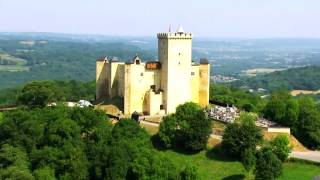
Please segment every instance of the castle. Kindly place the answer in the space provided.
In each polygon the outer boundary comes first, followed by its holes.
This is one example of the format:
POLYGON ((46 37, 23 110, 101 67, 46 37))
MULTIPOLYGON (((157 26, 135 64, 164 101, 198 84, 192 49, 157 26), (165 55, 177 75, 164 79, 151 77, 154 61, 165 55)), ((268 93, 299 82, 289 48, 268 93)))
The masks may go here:
POLYGON ((106 99, 111 100, 116 98, 120 100, 123 106, 119 108, 123 111, 124 115, 129 116, 135 112, 151 115, 174 113, 177 106, 186 102, 194 102, 205 108, 209 103, 209 85, 210 65, 206 59, 201 59, 199 63, 192 62, 192 34, 184 32, 181 26, 176 33, 158 33, 158 61, 148 61, 144 63, 138 56, 135 56, 131 62, 119 62, 117 58, 107 59, 109 58, 101 58, 96 61, 96 99, 101 101, 106 99))

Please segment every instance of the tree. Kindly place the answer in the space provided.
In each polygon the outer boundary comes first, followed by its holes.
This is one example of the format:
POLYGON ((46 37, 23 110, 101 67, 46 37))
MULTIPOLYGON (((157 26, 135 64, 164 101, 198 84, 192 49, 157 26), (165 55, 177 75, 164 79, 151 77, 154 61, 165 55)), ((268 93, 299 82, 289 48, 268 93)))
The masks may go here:
POLYGON ((103 122, 105 123, 98 124, 95 128, 93 132, 86 138, 86 153, 90 164, 89 165, 89 173, 90 179, 102 179, 107 176, 105 175, 107 174, 106 169, 106 163, 108 160, 110 152, 111 133, 113 127, 111 123, 103 122))
POLYGON ((263 148, 262 150, 258 151, 257 156, 256 166, 255 177, 258 180, 271 180, 275 179, 281 175, 282 171, 282 164, 281 160, 279 160, 277 156, 273 153, 271 149, 267 148, 263 148))
POLYGON ((298 139, 305 145, 313 149, 320 148, 320 112, 318 111, 314 100, 310 98, 305 97, 301 97, 300 99, 299 97, 299 118, 298 127, 296 127, 300 130, 296 133, 298 139))
POLYGON ((245 103, 242 108, 246 111, 249 112, 255 112, 256 110, 256 108, 253 104, 249 103, 245 103))
POLYGON ((35 180, 56 180, 55 175, 54 169, 53 169, 49 167, 42 167, 44 168, 40 168, 33 171, 34 177, 35 175, 35 180))
POLYGON ((290 127, 293 132, 295 133, 298 130, 296 129, 299 118, 299 104, 298 100, 292 98, 288 100, 286 104, 286 110, 284 120, 282 121, 283 123, 283 125, 290 127))
POLYGON ((198 171, 197 167, 191 164, 187 164, 187 165, 183 171, 181 173, 181 180, 195 180, 199 179, 198 171))
POLYGON ((284 161, 288 158, 289 154, 291 151, 289 146, 289 142, 290 143, 288 138, 287 135, 278 135, 278 136, 271 140, 271 143, 270 141, 271 148, 274 154, 276 154, 278 158, 282 161, 284 161))
POLYGON ((112 143, 116 143, 122 141, 127 141, 138 146, 145 147, 145 146, 150 147, 151 145, 150 137, 148 133, 144 130, 146 129, 141 128, 137 122, 131 119, 121 119, 114 127, 112 131, 112 143))
POLYGON ((0 126, 3 120, 3 114, 4 113, 0 112, 0 126))
POLYGON ((44 130, 43 121, 41 120, 37 110, 31 111, 22 110, 13 111, 7 112, 2 124, 0 124, 0 141, 5 142, 11 145, 16 146, 21 146, 25 148, 28 152, 35 148, 37 144, 41 142, 44 134, 44 130))
POLYGON ((242 153, 241 156, 241 160, 242 164, 247 172, 248 172, 249 178, 250 176, 250 172, 255 168, 256 158, 256 151, 257 150, 253 149, 247 148, 249 149, 245 149, 242 153))
POLYGON ((269 119, 276 122, 288 127, 292 128, 292 132, 296 132, 296 129, 299 116, 299 104, 298 100, 293 98, 286 92, 277 92, 272 94, 270 99, 267 104, 264 110, 264 116, 269 119))
POLYGON ((1 146, 0 153, 0 179, 6 179, 27 180, 33 180, 34 178, 31 173, 29 167, 30 166, 26 152, 22 149, 17 147, 14 147, 8 144, 5 144, 1 146))
POLYGON ((177 169, 174 165, 171 160, 152 150, 144 149, 143 153, 140 153, 138 157, 134 160, 131 166, 128 171, 127 175, 127 179, 133 180, 150 179, 164 179, 173 180, 180 179, 178 170, 177 169))
POLYGON ((180 135, 179 139, 180 138, 185 149, 191 151, 197 151, 201 150, 205 148, 209 137, 212 131, 211 126, 211 121, 207 116, 200 106, 192 102, 188 102, 186 103, 178 106, 176 110, 176 116, 178 123, 180 135))
POLYGON ((50 88, 51 84, 42 82, 35 81, 25 85, 21 92, 20 96, 18 98, 18 102, 23 105, 25 105, 32 108, 39 107, 41 108, 46 106, 48 102, 52 101, 53 100, 53 96, 54 94, 50 88))
POLYGON ((255 125, 254 116, 250 114, 246 113, 241 113, 240 117, 240 121, 241 122, 237 123, 228 124, 224 132, 222 139, 222 147, 226 153, 227 153, 232 156, 240 158, 241 155, 244 150, 249 149, 256 149, 256 146, 261 143, 263 139, 262 130, 258 127, 255 125))
POLYGON ((92 108, 88 107, 83 108, 75 107, 77 108, 72 108, 69 114, 70 114, 70 119, 71 119, 77 123, 81 128, 81 133, 86 133, 84 134, 89 135, 93 131, 95 127, 99 126, 99 124, 104 123, 108 120, 108 118, 104 112, 98 110, 94 110, 93 112, 92 108))
POLYGON ((158 137, 162 145, 166 148, 171 148, 174 144, 174 143, 176 136, 177 124, 177 120, 175 115, 169 115, 165 117, 164 117, 161 123, 160 124, 159 132, 158 133, 158 137))
POLYGON ((210 101, 212 101, 219 104, 230 105, 234 105, 241 109, 242 109, 248 112, 260 112, 264 105, 264 101, 260 96, 259 94, 255 94, 245 90, 227 86, 219 84, 211 84, 210 87, 210 101))
POLYGON ((281 123, 283 123, 286 113, 286 102, 289 97, 288 93, 284 92, 277 92, 273 94, 272 94, 270 99, 267 104, 264 110, 264 116, 269 119, 276 122, 281 123))

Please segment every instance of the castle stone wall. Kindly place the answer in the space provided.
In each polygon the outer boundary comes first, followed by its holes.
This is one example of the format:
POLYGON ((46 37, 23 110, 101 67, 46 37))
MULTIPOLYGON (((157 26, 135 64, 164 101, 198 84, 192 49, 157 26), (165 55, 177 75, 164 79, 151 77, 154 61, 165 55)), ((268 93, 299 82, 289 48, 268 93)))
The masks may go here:
POLYGON ((107 62, 103 60, 98 60, 96 63, 96 98, 97 100, 101 100, 102 99, 108 95, 107 86, 108 82, 107 67, 107 62))
POLYGON ((200 81, 199 86, 199 104, 201 107, 205 107, 209 105, 209 97, 210 79, 210 64, 200 64, 199 69, 199 76, 200 81))
POLYGON ((134 112, 151 115, 167 113, 174 113, 178 105, 191 101, 200 104, 200 106, 205 107, 209 104, 209 85, 210 65, 203 63, 198 64, 192 63, 192 33, 158 33, 158 54, 159 62, 142 63, 140 58, 136 56, 132 63, 114 62, 106 60, 98 60, 96 63, 96 100, 107 98, 111 99, 115 97, 123 97, 123 114, 128 117, 134 112))
POLYGON ((198 104, 199 102, 199 94, 200 78, 199 69, 199 65, 194 65, 192 66, 191 75, 191 88, 190 86, 191 92, 191 101, 198 104))

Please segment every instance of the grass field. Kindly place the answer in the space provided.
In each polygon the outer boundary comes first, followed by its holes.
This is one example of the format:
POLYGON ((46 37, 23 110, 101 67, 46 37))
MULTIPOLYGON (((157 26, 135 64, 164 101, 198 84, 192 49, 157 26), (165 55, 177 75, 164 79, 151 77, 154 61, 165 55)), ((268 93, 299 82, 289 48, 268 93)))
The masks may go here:
POLYGON ((29 71, 29 67, 25 66, 11 65, 0 65, 0 71, 14 72, 25 71, 29 71))
POLYGON ((10 55, 6 53, 0 53, 0 59, 3 60, 9 61, 11 63, 15 65, 22 66, 27 64, 27 61, 24 59, 18 58, 10 55))
MULTIPOLYGON (((219 152, 218 148, 213 148, 213 149, 195 154, 186 154, 182 152, 178 152, 171 150, 163 151, 159 151, 167 157, 172 160, 175 165, 181 170, 185 168, 186 164, 190 163, 198 167, 198 171, 202 179, 203 180, 243 180, 247 180, 254 179, 253 175, 249 178, 247 173, 240 162, 234 159, 226 157, 226 156, 219 152)), ((283 164, 283 172, 282 176, 277 179, 282 180, 309 180, 316 176, 320 176, 320 165, 314 165, 301 162, 287 162, 283 164)), ((146 125, 142 125, 151 135, 156 134, 158 128, 156 127, 146 125)), ((208 146, 212 147, 218 144, 220 142, 214 142, 214 138, 209 140, 208 146)), ((221 124, 217 124, 220 128, 221 124)))
POLYGON ((14 72, 25 71, 29 71, 29 67, 25 66, 27 63, 28 62, 24 59, 19 58, 15 57, 3 52, 1 52, 0 55, 0 71, 14 72), (3 62, 7 62, 9 64, 2 64, 3 62))
MULTIPOLYGON (((175 163, 178 168, 183 169, 186 164, 190 163, 195 165, 198 167, 198 171, 202 179, 203 180, 233 180, 248 179, 253 179, 252 174, 250 178, 248 178, 247 173, 244 169, 241 163, 233 159, 228 158, 222 155, 218 150, 214 149, 209 151, 203 151, 197 154, 185 154, 177 152, 170 150, 161 152, 175 163)), ((283 164, 283 175, 277 179, 282 180, 309 180, 315 176, 320 175, 320 166, 313 165, 297 162, 289 162, 283 164)))

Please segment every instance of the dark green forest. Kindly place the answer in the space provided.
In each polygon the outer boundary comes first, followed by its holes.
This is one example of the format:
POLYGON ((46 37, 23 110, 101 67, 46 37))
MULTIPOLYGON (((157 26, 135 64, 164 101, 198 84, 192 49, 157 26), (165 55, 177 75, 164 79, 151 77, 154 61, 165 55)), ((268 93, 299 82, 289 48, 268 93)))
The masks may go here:
POLYGON ((6 113, 0 123, 0 175, 1 179, 18 179, 16 180, 43 179, 125 179, 180 179, 181 172, 174 166, 170 160, 163 156, 153 149, 150 137, 144 129, 140 128, 136 121, 123 119, 113 127, 103 112, 97 111, 90 108, 71 108, 60 107, 26 110, 22 109, 6 113))

